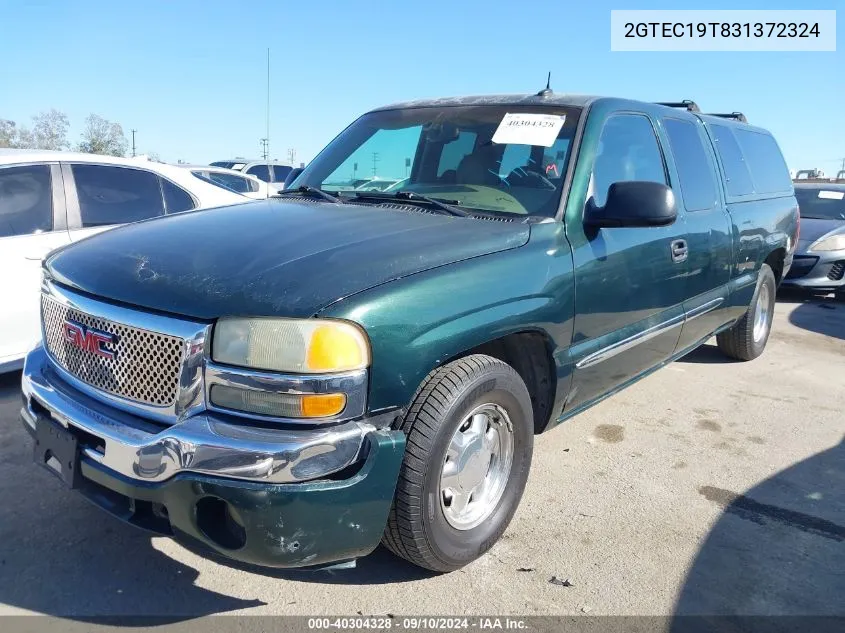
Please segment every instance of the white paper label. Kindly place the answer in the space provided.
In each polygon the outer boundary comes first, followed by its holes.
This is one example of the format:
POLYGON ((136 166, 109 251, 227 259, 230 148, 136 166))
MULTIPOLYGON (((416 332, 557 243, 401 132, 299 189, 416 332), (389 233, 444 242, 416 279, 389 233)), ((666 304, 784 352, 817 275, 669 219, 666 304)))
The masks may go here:
POLYGON ((518 144, 549 147, 553 145, 565 121, 565 115, 558 115, 523 113, 506 113, 492 138, 492 142, 500 144, 518 144))
POLYGON ((834 191, 820 190, 818 193, 818 198, 828 199, 835 200, 843 200, 845 197, 845 192, 841 191, 834 191))

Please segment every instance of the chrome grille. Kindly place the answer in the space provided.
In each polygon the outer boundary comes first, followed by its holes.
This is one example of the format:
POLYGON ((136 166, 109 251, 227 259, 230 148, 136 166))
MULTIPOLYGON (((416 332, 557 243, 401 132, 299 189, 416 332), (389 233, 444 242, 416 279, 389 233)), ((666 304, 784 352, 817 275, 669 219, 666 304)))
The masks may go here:
POLYGON ((80 380, 97 389, 137 402, 155 406, 169 406, 175 402, 181 365, 185 349, 185 341, 181 338, 133 327, 92 316, 61 304, 46 295, 42 295, 42 316, 45 344, 52 357, 61 367, 80 380), (78 347, 65 338, 64 324, 67 320, 116 336, 116 342, 109 348, 115 355, 109 359, 78 347))

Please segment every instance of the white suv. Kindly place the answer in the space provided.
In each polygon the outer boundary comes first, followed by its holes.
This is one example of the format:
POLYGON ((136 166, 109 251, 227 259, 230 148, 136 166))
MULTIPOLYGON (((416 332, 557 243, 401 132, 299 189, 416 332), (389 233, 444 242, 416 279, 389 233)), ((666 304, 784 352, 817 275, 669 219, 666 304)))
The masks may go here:
POLYGON ((284 180, 293 168, 292 166, 279 163, 275 161, 253 160, 241 158, 236 158, 229 160, 211 162, 209 166, 221 167, 236 170, 253 176, 267 183, 273 188, 280 192, 284 187, 284 180))
POLYGON ((249 202, 248 198, 195 177, 188 170, 139 158, 129 159, 77 153, 0 149, 0 372, 19 368, 26 352, 40 336, 38 303, 42 259, 52 250, 117 225, 183 211, 249 202))

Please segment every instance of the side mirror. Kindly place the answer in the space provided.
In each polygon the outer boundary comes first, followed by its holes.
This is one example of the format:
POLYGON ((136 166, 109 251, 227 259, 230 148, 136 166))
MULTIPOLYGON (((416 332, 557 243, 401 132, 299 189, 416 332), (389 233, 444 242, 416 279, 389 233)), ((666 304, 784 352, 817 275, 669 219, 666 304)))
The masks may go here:
POLYGON ((294 168, 286 175, 284 182, 284 189, 287 189, 289 186, 304 170, 303 168, 294 168))
POLYGON ((613 183, 610 187, 605 205, 598 208, 590 198, 585 214, 585 224, 595 228, 665 226, 673 223, 677 217, 677 209, 675 197, 672 189, 663 184, 645 181, 625 181, 613 183))

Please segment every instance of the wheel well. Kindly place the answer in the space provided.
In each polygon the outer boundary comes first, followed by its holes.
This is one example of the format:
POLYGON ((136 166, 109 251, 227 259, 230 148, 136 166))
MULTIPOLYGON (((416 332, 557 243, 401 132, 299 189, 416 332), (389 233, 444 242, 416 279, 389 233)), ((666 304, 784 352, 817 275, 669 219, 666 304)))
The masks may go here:
POLYGON ((776 285, 779 285, 782 279, 786 252, 785 248, 778 248, 770 253, 764 262, 772 269, 776 279, 776 285))
POLYGON ((473 354, 485 354, 503 361, 515 369, 526 385, 532 402, 535 433, 541 433, 547 426, 551 416, 556 384, 556 373, 551 351, 552 347, 550 339, 544 334, 537 332, 519 332, 490 341, 468 350, 446 362, 449 362, 473 354))

